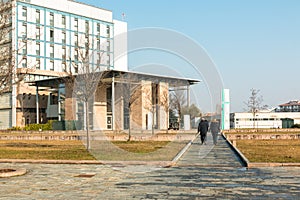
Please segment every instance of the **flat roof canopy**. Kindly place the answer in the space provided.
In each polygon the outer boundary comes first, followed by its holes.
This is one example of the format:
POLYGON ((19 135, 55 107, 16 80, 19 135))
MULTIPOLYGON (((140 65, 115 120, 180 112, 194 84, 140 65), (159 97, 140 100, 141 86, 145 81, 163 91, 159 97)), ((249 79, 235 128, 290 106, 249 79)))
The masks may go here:
MULTIPOLYGON (((107 70, 109 71, 97 72, 95 74, 99 74, 99 76, 104 76, 103 78, 105 82, 112 82, 112 78, 114 77, 116 82, 121 82, 126 83, 128 80, 133 81, 138 81, 142 80, 154 82, 165 82, 170 84, 170 87, 177 87, 193 85, 198 83, 202 81, 199 80, 179 77, 175 77, 161 76, 145 73, 127 71, 107 70)), ((53 88, 58 88, 60 84, 62 84, 66 82, 66 80, 72 78, 67 76, 40 80, 26 82, 33 86, 53 88)), ((79 75, 74 75, 77 76, 81 76, 79 75)))

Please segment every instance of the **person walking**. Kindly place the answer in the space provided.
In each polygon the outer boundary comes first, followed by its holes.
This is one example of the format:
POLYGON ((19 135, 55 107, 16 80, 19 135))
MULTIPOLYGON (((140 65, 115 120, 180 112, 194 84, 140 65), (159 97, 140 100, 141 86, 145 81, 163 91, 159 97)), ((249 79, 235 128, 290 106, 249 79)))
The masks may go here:
POLYGON ((213 142, 215 146, 217 144, 217 140, 218 134, 220 131, 220 127, 219 122, 215 119, 213 120, 212 121, 210 125, 210 130, 213 138, 213 142))
POLYGON ((209 125, 208 121, 203 118, 201 118, 201 120, 198 126, 198 133, 200 132, 201 145, 202 144, 204 144, 202 143, 206 144, 206 138, 209 127, 209 125))

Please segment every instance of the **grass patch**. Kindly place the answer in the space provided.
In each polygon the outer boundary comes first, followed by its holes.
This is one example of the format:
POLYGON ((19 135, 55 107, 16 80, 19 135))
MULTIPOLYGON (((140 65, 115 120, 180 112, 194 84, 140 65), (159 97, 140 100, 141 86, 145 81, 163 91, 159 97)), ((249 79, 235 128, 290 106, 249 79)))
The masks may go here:
POLYGON ((233 129, 230 131, 224 131, 224 134, 227 135, 232 135, 239 134, 237 135, 250 134, 256 134, 260 135, 265 134, 275 134, 273 135, 280 134, 300 134, 300 130, 298 129, 287 129, 289 130, 281 129, 233 129))
POLYGON ((189 141, 166 142, 168 141, 116 141, 112 142, 108 141, 91 141, 92 150, 90 152, 85 149, 85 147, 81 141, 72 141, 68 140, 62 141, 56 141, 40 140, 36 141, 26 140, 2 140, 0 143, 0 159, 27 159, 40 160, 44 159, 49 160, 92 160, 125 161, 171 161, 186 144, 189 141))
POLYGON ((162 148, 166 146, 166 145, 170 143, 166 141, 128 141, 130 142, 122 141, 114 141, 113 144, 126 151, 134 153, 150 153, 162 148))
POLYGON ((247 158, 250 162, 258 162, 281 163, 300 163, 300 140, 238 140, 237 143, 237 147, 247 158))
POLYGON ((44 159, 55 160, 94 160, 94 157, 86 150, 81 141, 0 141, 0 159, 29 159, 40 160, 44 159))

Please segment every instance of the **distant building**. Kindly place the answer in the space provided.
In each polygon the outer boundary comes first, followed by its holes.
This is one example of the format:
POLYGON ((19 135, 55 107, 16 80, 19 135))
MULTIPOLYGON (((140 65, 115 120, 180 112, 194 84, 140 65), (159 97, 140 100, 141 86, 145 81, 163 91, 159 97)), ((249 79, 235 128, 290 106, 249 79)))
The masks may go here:
POLYGON ((236 129, 247 128, 289 128, 295 124, 300 124, 300 101, 290 101, 290 102, 283 104, 279 105, 278 108, 269 110, 260 111, 254 114, 250 112, 244 113, 233 113, 231 116, 231 120, 233 124, 232 128, 238 128, 236 129))
POLYGON ((279 107, 274 111, 277 112, 300 112, 300 101, 290 101, 290 102, 283 104, 279 105, 279 107))

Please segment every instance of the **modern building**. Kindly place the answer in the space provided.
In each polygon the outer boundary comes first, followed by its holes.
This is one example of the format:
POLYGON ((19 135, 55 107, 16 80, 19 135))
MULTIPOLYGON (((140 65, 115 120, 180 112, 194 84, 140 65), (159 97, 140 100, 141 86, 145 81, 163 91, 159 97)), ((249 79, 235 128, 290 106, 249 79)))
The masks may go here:
MULTIPOLYGON (((107 10, 71 0, 12 0, 10 11, 11 16, 8 23, 11 29, 4 44, 0 41, 1 51, 11 52, 11 63, 15 64, 14 74, 24 76, 24 80, 18 84, 12 86, 11 91, 0 96, 0 130, 16 126, 21 127, 33 123, 44 123, 49 120, 85 122, 87 118, 83 113, 89 113, 89 126, 95 130, 121 130, 131 128, 146 130, 151 128, 168 129, 168 97, 169 87, 185 87, 189 94, 189 86, 198 82, 198 80, 182 79, 174 77, 166 77, 130 72, 128 70, 127 50, 127 22, 114 20, 112 11, 107 10), (88 109, 74 94, 74 85, 67 86, 68 78, 77 78, 89 73, 81 70, 85 66, 95 74, 101 76, 101 80, 97 86, 96 92, 90 101, 88 109)), ((3 4, 9 0, 0 0, 3 4)))
POLYGON ((290 101, 287 103, 282 104, 277 107, 279 108, 276 108, 275 112, 300 112, 300 101, 294 100, 296 101, 290 101))
MULTIPOLYGON (((127 49, 127 43, 126 36, 122 42, 115 43, 114 39, 116 35, 122 34, 126 35, 127 29, 127 25, 125 22, 114 20, 112 11, 70 0, 15 0, 11 1, 7 0, 1 0, 0 3, 7 3, 11 2, 9 24, 11 30, 6 38, 7 42, 1 44, 1 52, 11 52, 12 63, 15 65, 15 73, 26 74, 24 82, 29 81, 41 80, 58 77, 67 69, 74 68, 76 74, 76 66, 80 64, 81 52, 87 45, 91 52, 89 60, 91 67, 100 65, 102 69, 107 69, 128 70, 127 63, 127 54, 116 60, 114 60, 115 49, 127 49)), ((6 128, 14 126, 22 126, 26 124, 36 122, 35 95, 35 88, 23 83, 18 85, 13 86, 11 92, 1 96, 0 101, 0 128, 6 128)), ((46 119, 46 110, 48 98, 45 97, 46 93, 42 94, 40 105, 40 111, 41 121, 46 119)))
POLYGON ((236 129, 245 128, 289 128, 293 125, 296 124, 300 124, 300 112, 283 111, 284 107, 282 111, 276 109, 261 111, 254 113, 235 113, 232 115, 232 119, 234 126, 231 128, 238 128, 236 129))

